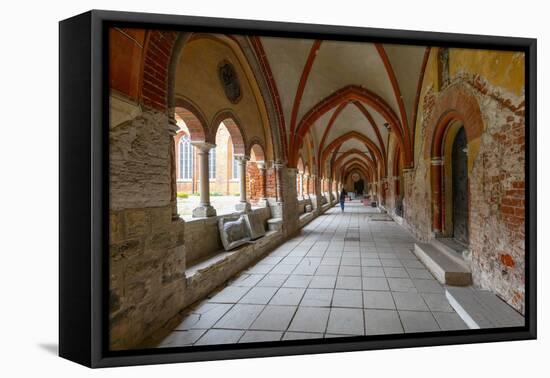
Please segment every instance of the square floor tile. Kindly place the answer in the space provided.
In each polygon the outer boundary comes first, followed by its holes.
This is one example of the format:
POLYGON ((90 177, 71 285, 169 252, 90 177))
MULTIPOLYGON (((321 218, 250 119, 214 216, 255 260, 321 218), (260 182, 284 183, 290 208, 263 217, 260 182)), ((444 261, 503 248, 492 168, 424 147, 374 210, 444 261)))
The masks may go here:
POLYGON ((409 333, 414 332, 420 332, 439 331, 440 329, 431 312, 404 311, 399 311, 400 318, 404 327, 405 332, 409 333))
POLYGON ((387 291, 363 291, 364 307, 368 309, 395 309, 395 304, 391 292, 387 291))
POLYGON ((470 329, 466 324, 460 317, 457 313, 443 312, 434 312, 432 313, 441 329, 444 330, 453 330, 470 329))
POLYGON ((335 276, 338 274, 339 266, 335 265, 320 265, 317 269, 315 273, 315 275, 328 275, 335 276))
POLYGON ((320 265, 322 266, 324 265, 333 266, 337 266, 337 268, 340 264, 340 258, 338 257, 324 257, 321 261, 320 265))
POLYGON ((365 277, 385 277, 384 269, 381 267, 362 267, 362 276, 365 277))
POLYGON ((344 289, 361 290, 362 288, 362 278, 360 277, 348 276, 338 276, 337 279, 336 284, 336 288, 340 289, 344 289))
POLYGON ((314 276, 310 282, 309 287, 310 288, 326 288, 331 289, 335 287, 336 280, 336 276, 314 276))
POLYGON ((287 265, 297 265, 301 262, 303 258, 302 257, 288 256, 281 260, 280 264, 287 265))
POLYGON ((407 268, 406 269, 408 273, 411 278, 420 279, 432 279, 434 278, 431 274, 427 269, 407 268))
POLYGON ((278 288, 270 287, 254 287, 242 298, 240 299, 239 303, 252 304, 267 304, 276 292, 278 288))
POLYGON ((221 303, 236 303, 251 289, 247 287, 243 287, 229 286, 224 288, 219 292, 214 295, 208 302, 221 303))
POLYGON ((405 268, 393 267, 384 267, 385 276, 389 278, 407 278, 409 277, 407 272, 405 268))
POLYGON ((364 317, 362 309, 344 308, 331 308, 327 329, 327 333, 345 334, 352 335, 364 335, 364 317))
POLYGON ((192 309, 189 313, 175 329, 175 330, 206 329, 211 328, 232 306, 232 304, 218 303, 212 303, 206 302, 192 309))
POLYGON ((272 298, 269 304, 274 305, 298 305, 300 302, 306 289, 304 288, 280 288, 277 292, 272 298))
POLYGON ((378 267, 382 266, 380 259, 376 258, 366 258, 361 260, 361 265, 364 266, 378 266, 378 267))
POLYGON ((398 310, 423 311, 430 311, 420 294, 412 292, 393 292, 392 294, 394 298, 395 303, 398 310))
POLYGON ((363 308, 363 303, 362 292, 358 290, 345 290, 335 289, 333 296, 332 307, 342 307, 363 308))
POLYGON ((267 305, 251 326, 249 329, 262 330, 285 331, 288 327, 293 316, 297 308, 293 306, 279 306, 267 305))
POLYGON ((313 276, 307 275, 290 275, 283 285, 281 286, 283 287, 287 287, 304 288, 308 287, 309 284, 313 276))
POLYGON ((414 285, 412 280, 408 278, 388 278, 388 281, 391 291, 398 292, 417 292, 417 290, 415 286, 414 285))
POLYGON ((324 289, 308 288, 305 293, 299 306, 320 307, 329 307, 331 304, 333 292, 333 289, 324 289))
POLYGON ((342 266, 341 264, 339 271, 339 275, 344 276, 361 276, 361 267, 359 266, 342 266))
POLYGON ((233 344, 237 343, 244 333, 244 331, 238 330, 214 329, 210 329, 193 345, 210 345, 229 344, 233 344))
POLYGON ((256 285, 259 287, 281 287, 286 280, 288 279, 288 275, 272 274, 268 274, 264 276, 264 278, 256 285))
POLYGON ((262 342, 274 341, 278 341, 282 339, 283 332, 266 331, 248 331, 240 338, 239 343, 262 342))
POLYGON ((413 283, 415 287, 419 292, 424 293, 444 293, 445 291, 443 287, 438 281, 431 279, 432 280, 418 279, 413 279, 413 283))
POLYGON ((215 325, 214 328, 240 329, 244 330, 249 328, 250 326, 261 312, 265 306, 264 305, 242 304, 236 304, 233 308, 226 313, 215 325))
POLYGON ((366 335, 381 335, 388 334, 403 333, 403 328, 397 311, 374 309, 367 309, 365 312, 365 321, 366 335))
POLYGON ((441 293, 422 293, 421 295, 431 311, 444 312, 455 312, 447 299, 445 294, 441 293))
POLYGON ((364 277, 362 278, 363 282, 363 290, 385 291, 389 290, 388 283, 389 282, 385 279, 387 278, 379 277, 364 277))
POLYGON ((402 263, 397 259, 391 259, 381 258, 380 260, 383 267, 403 267, 402 263))
POLYGON ((291 273, 296 267, 296 265, 281 264, 277 264, 270 272, 270 274, 285 274, 287 275, 291 273))
POLYGON ((292 321, 288 330, 296 332, 317 333, 323 333, 325 332, 329 315, 331 309, 316 307, 299 307, 292 321))

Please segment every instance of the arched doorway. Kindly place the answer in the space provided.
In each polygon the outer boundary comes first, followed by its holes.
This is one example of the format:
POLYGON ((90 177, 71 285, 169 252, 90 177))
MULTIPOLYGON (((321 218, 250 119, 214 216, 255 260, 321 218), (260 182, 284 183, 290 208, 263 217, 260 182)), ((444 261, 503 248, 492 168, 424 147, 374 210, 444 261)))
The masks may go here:
POLYGON ((468 170, 467 141, 465 128, 461 126, 454 139, 452 146, 451 166, 452 174, 452 235, 455 240, 467 245, 469 243, 468 222, 468 170))

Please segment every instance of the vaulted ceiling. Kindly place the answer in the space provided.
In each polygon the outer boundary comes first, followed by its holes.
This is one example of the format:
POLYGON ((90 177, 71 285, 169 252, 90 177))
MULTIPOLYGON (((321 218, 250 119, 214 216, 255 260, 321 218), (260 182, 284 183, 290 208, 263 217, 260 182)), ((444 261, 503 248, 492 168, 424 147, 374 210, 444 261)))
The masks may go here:
POLYGON ((352 42, 261 37, 260 41, 263 46, 278 94, 286 128, 286 136, 289 147, 289 166, 295 166, 305 139, 309 137, 314 141, 315 159, 318 163, 318 169, 324 170, 326 165, 337 162, 340 167, 355 166, 359 163, 379 169, 381 178, 385 175, 389 136, 393 132, 406 157, 412 155, 411 140, 419 90, 429 49, 424 46, 414 46, 352 42))

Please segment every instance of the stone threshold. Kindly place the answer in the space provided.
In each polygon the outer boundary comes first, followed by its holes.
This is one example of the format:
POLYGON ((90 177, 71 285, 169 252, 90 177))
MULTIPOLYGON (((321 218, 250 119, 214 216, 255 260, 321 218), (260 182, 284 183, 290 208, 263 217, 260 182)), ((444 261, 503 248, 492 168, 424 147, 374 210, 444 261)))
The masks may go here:
POLYGON ((526 324, 523 316, 496 295, 490 291, 484 290, 478 290, 472 287, 446 287, 446 296, 450 303, 457 313, 468 326, 471 329, 511 327, 522 327, 526 324))

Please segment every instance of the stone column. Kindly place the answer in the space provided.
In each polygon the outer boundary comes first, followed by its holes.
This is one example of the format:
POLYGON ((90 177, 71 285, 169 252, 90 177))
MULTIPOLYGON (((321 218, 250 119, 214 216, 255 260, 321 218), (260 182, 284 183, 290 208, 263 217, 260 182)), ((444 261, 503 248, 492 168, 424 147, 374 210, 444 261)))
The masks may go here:
POLYGON ((170 115, 168 122, 168 130, 169 146, 170 166, 171 188, 171 197, 172 219, 178 219, 179 217, 177 206, 177 183, 176 160, 176 146, 174 142, 174 138, 179 128, 175 119, 173 115, 170 115))
POLYGON ((260 197, 259 203, 265 205, 267 208, 268 204, 267 191, 267 187, 266 162, 264 161, 257 161, 256 163, 258 168, 260 172, 262 188, 261 199, 260 197))
POLYGON ((442 192, 441 187, 443 158, 436 157, 431 159, 431 187, 432 197, 431 195, 432 203, 432 228, 435 233, 440 233, 442 230, 442 209, 441 205, 442 199, 442 192))
POLYGON ((332 178, 329 178, 328 181, 329 200, 330 204, 331 202, 331 205, 334 200, 333 187, 333 183, 332 178))
POLYGON ((250 158, 246 156, 235 156, 235 158, 238 162, 240 173, 240 201, 235 207, 237 211, 245 212, 249 212, 251 209, 251 204, 247 201, 246 188, 247 172, 246 170, 247 162, 250 158))
POLYGON ((284 202, 283 198, 282 187, 282 173, 284 166, 284 164, 276 161, 273 165, 275 169, 276 173, 276 190, 277 202, 284 202))
POLYGON ((216 216, 216 210, 210 205, 209 182, 209 151, 216 146, 210 143, 202 142, 194 143, 191 144, 197 148, 198 148, 200 178, 200 202, 199 206, 193 210, 193 217, 207 217, 216 216))
POLYGON ((304 196, 305 197, 309 198, 310 196, 309 190, 310 176, 309 174, 304 174, 305 183, 304 184, 305 187, 304 196))

